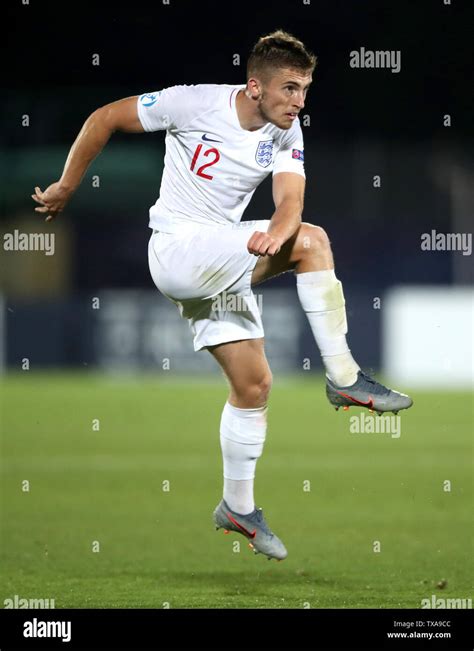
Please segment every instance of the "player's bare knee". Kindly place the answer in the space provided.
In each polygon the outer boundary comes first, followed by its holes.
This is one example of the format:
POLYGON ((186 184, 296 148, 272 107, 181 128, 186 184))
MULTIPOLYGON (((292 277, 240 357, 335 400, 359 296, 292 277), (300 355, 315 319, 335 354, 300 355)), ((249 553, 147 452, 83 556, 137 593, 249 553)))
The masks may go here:
POLYGON ((234 389, 240 402, 245 403, 248 408, 257 408, 266 405, 271 390, 272 382, 272 377, 271 373, 267 373, 258 379, 247 383, 244 387, 240 387, 237 391, 234 389))
POLYGON ((271 372, 268 372, 260 381, 258 384, 259 395, 261 400, 266 404, 268 400, 270 393, 272 385, 273 378, 271 372))
POLYGON ((299 243, 299 248, 302 256, 310 256, 308 257, 324 254, 330 252, 331 248, 329 238, 326 232, 322 227, 304 222, 300 226, 298 237, 299 243))
POLYGON ((260 379, 249 386, 249 397, 256 407, 265 405, 268 400, 271 388, 272 382, 272 378, 271 374, 266 374, 260 379))

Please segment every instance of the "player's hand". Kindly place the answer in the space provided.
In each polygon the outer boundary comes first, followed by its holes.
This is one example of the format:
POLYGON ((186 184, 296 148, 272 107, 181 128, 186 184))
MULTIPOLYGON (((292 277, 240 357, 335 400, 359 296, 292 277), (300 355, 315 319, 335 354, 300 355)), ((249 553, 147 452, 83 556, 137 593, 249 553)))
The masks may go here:
POLYGON ((55 218, 64 208, 72 195, 72 191, 68 190, 58 182, 55 182, 43 191, 37 186, 35 188, 35 194, 31 195, 32 197, 40 206, 35 208, 35 211, 40 213, 47 214, 45 221, 48 222, 55 218))
POLYGON ((267 233, 256 231, 252 235, 248 242, 247 247, 249 253, 259 256, 274 256, 279 252, 283 243, 279 238, 276 238, 267 233))

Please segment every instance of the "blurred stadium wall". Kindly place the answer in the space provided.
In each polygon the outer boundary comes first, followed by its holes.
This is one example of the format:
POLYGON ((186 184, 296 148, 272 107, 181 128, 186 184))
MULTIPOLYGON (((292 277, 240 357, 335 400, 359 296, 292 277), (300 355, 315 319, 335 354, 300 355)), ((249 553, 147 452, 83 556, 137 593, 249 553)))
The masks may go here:
MULTIPOLYGON (((147 267, 147 209, 157 195, 162 168, 163 144, 161 140, 148 146, 134 143, 111 145, 92 166, 66 214, 55 221, 53 227, 44 224, 25 203, 24 196, 37 183, 47 183, 45 169, 59 170, 65 151, 43 149, 41 157, 28 147, 15 152, 7 171, 4 198, 6 217, 1 224, 1 236, 14 233, 55 232, 55 254, 48 256, 42 251, 0 251, 3 363, 4 369, 21 369, 22 360, 28 357, 31 367, 99 368, 112 372, 144 370, 158 372, 217 372, 210 355, 194 352, 187 324, 180 319, 176 308, 155 290, 147 267), (99 175, 101 187, 93 187, 91 179, 99 175)), ((349 323, 351 349, 365 369, 382 371, 406 384, 433 384, 437 368, 439 381, 453 386, 472 378, 473 297, 470 286, 472 257, 464 251, 422 250, 422 234, 468 232, 471 195, 460 182, 454 170, 451 150, 432 157, 422 148, 393 146, 362 140, 355 146, 321 142, 307 167, 308 189, 304 220, 322 225, 331 236, 338 274, 344 285, 349 323), (382 174, 391 166, 389 181, 376 191, 371 182, 374 169, 382 174), (417 190, 408 182, 418 174, 417 190), (430 307, 422 311, 422 299, 426 297, 430 307)), ((307 372, 323 370, 305 317, 299 306, 291 273, 255 288, 261 296, 269 360, 276 371, 307 372)), ((271 213, 271 184, 268 178, 258 190, 245 219, 267 218, 271 213)))
MULTIPOLYGON (((128 4, 119 0, 111 7, 95 3, 89 12, 78 2, 41 6, 43 48, 36 47, 39 8, 9 7, 6 51, 14 52, 4 73, 5 99, 0 108, 4 126, 0 148, 1 189, 0 230, 2 237, 14 231, 56 234, 55 255, 0 249, 0 347, 4 369, 21 369, 22 360, 29 357, 31 369, 61 367, 142 370, 163 373, 163 359, 170 358, 171 370, 189 372, 216 369, 207 353, 194 353, 187 328, 174 307, 155 290, 147 269, 148 209, 158 196, 164 151, 164 134, 116 134, 91 167, 64 214, 50 225, 41 220, 30 197, 36 184, 43 189, 60 176, 69 148, 88 115, 98 107, 116 99, 179 84, 244 82, 246 55, 258 36, 280 26, 296 34, 320 57, 302 117, 307 183, 304 219, 327 229, 335 255, 337 273, 344 285, 353 353, 366 369, 381 369, 410 381, 415 368, 423 368, 425 380, 435 372, 449 385, 454 373, 448 373, 450 346, 456 338, 456 370, 472 365, 472 345, 465 333, 472 332, 472 293, 460 292, 472 285, 472 256, 458 251, 421 249, 423 234, 472 233, 474 170, 472 143, 472 105, 462 97, 471 75, 470 24, 466 10, 458 2, 455 8, 438 3, 395 3, 385 0, 369 3, 247 3, 253 23, 250 29, 244 1, 240 3, 230 35, 226 3, 186 2, 185 19, 180 7, 137 1, 131 13, 128 4), (358 70, 349 66, 350 52, 362 46, 400 50, 402 65, 399 75, 387 70, 358 70), (196 27, 205 15, 208 32, 214 34, 211 58, 196 27), (432 307, 424 312, 415 296, 426 296, 432 307), (100 66, 93 67, 90 56, 100 47, 100 66), (17 48, 17 33, 22 33, 22 48, 17 48), (178 49, 173 34, 180 34, 178 49)), ((256 288, 262 295, 268 355, 275 370, 322 369, 308 327, 298 305, 291 273, 256 288)), ((269 218, 273 212, 270 177, 257 190, 244 219, 269 218)))

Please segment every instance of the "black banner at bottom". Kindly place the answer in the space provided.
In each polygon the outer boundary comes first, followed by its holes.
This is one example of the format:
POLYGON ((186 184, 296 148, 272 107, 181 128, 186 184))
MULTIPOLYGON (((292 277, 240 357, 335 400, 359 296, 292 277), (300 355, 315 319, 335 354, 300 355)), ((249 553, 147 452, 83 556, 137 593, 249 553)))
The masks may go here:
POLYGON ((135 651, 143 649, 354 649, 395 649, 399 648, 461 650, 473 649, 473 623, 472 610, 309 610, 209 610, 199 609, 115 610, 0 610, 0 651, 39 649, 80 649, 89 651, 95 649, 129 649, 135 651))

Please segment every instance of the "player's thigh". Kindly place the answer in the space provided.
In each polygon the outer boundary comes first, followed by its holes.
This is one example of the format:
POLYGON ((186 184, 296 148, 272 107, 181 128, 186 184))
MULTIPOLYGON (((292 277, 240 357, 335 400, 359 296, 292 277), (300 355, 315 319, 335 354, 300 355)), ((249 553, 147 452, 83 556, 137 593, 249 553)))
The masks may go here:
POLYGON ((264 403, 270 391, 272 380, 272 374, 264 350, 264 338, 250 339, 225 343, 215 346, 208 347, 209 352, 213 355, 222 368, 235 394, 242 397, 260 396, 264 403))

